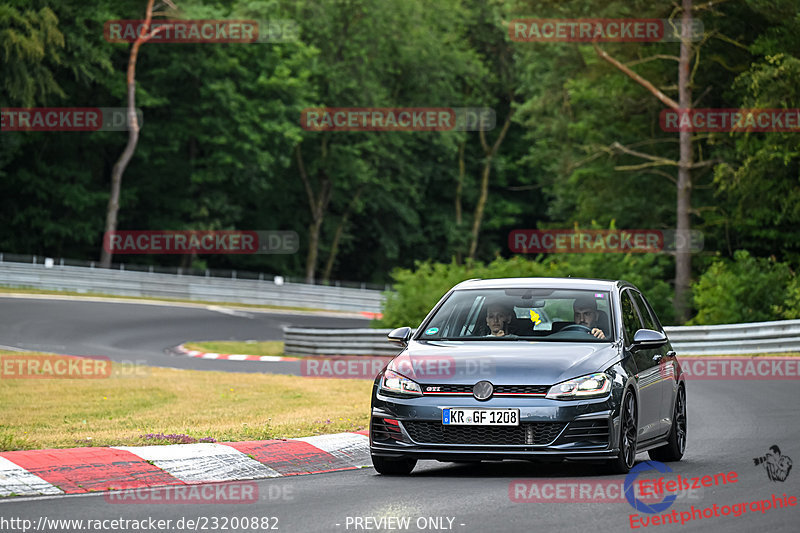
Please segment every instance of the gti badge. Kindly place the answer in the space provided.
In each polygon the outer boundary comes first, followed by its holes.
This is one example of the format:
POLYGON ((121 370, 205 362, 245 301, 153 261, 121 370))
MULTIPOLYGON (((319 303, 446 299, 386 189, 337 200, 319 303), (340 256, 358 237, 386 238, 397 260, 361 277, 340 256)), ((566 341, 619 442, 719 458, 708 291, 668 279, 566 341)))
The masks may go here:
POLYGON ((493 392, 493 385, 488 381, 484 380, 479 382, 474 385, 473 389, 473 393, 474 397, 478 400, 487 400, 492 396, 493 392))

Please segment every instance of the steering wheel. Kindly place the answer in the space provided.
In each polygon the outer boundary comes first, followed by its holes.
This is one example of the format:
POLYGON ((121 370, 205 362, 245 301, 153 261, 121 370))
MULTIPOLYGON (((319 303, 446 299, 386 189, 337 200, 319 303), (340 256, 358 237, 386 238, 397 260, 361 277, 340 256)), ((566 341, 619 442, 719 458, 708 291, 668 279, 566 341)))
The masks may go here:
POLYGON ((566 326, 560 330, 561 332, 568 331, 579 331, 591 335, 591 330, 589 327, 579 324, 573 324, 566 326))

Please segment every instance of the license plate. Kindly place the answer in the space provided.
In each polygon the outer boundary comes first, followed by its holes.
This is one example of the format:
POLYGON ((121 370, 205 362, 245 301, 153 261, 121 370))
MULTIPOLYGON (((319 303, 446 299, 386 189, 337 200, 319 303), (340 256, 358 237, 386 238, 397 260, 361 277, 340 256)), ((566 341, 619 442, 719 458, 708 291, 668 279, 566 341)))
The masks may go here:
POLYGON ((465 409, 447 408, 443 410, 442 421, 444 425, 488 425, 519 426, 519 409, 465 409))

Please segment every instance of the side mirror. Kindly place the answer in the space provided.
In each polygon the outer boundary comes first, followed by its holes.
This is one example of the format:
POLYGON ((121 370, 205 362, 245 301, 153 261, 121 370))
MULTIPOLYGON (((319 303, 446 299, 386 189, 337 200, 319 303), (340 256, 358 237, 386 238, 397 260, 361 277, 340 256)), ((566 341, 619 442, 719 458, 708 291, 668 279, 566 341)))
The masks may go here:
POLYGON ((661 347, 668 342, 666 335, 660 332, 648 329, 640 329, 634 334, 633 343, 631 347, 632 351, 643 349, 649 349, 661 347))
POLYGON ((410 327, 400 327, 402 328, 397 328, 391 331, 387 336, 388 341, 393 344, 403 347, 406 347, 408 342, 412 335, 412 331, 410 327))

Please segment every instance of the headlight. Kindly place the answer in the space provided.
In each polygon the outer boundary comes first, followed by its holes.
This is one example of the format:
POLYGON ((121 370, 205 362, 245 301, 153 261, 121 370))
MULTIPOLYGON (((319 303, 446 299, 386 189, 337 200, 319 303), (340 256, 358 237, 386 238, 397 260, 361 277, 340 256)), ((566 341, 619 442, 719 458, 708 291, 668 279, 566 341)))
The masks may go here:
POLYGON ((396 372, 390 370, 386 370, 382 379, 381 388, 392 392, 411 395, 422 395, 420 386, 412 380, 396 372))
POLYGON ((610 389, 611 385, 611 379, 606 373, 594 373, 557 384, 551 387, 547 393, 546 398, 553 399, 569 399, 592 398, 600 397, 606 395, 610 389))

